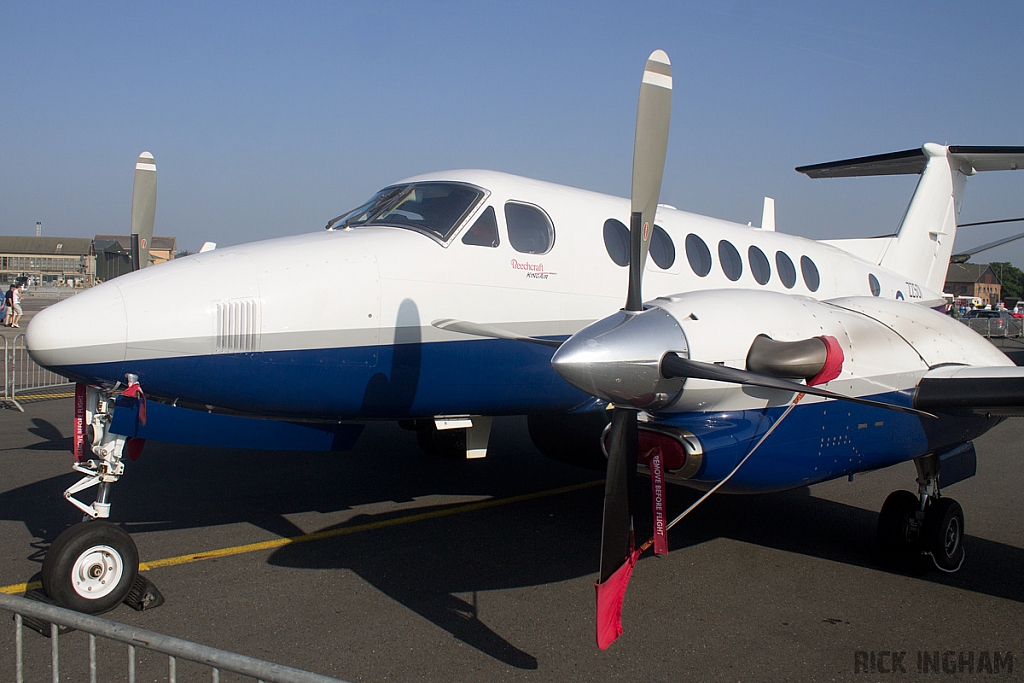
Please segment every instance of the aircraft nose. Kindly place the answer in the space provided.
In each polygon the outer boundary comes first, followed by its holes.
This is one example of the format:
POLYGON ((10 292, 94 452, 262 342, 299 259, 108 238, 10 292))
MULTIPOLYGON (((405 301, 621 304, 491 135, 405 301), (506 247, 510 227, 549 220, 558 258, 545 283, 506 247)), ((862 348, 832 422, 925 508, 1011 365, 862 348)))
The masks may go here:
POLYGON ((576 333, 559 348, 552 357, 552 366, 559 375, 578 388, 611 403, 643 409, 657 409, 668 405, 678 397, 684 383, 677 379, 665 379, 660 373, 660 361, 667 350, 687 355, 686 339, 677 321, 663 309, 653 308, 638 314, 622 311, 594 323, 576 333))
POLYGON ((125 357, 128 325, 123 296, 116 282, 108 282, 82 292, 48 307, 35 315, 26 330, 25 339, 30 355, 36 363, 55 371, 86 379, 95 379, 84 374, 85 366, 122 362, 125 357))

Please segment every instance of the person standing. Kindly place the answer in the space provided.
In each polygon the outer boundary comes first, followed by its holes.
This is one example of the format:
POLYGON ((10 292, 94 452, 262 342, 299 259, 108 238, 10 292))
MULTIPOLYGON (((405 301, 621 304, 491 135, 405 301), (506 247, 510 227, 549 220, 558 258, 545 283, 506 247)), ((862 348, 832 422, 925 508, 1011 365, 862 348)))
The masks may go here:
POLYGON ((10 326, 13 315, 13 295, 15 287, 13 282, 6 293, 4 298, 5 316, 3 322, 4 326, 10 326))
POLYGON ((21 294, 23 285, 19 284, 12 289, 12 302, 11 307, 13 310, 10 327, 15 328, 21 327, 18 323, 23 313, 21 301, 21 294))

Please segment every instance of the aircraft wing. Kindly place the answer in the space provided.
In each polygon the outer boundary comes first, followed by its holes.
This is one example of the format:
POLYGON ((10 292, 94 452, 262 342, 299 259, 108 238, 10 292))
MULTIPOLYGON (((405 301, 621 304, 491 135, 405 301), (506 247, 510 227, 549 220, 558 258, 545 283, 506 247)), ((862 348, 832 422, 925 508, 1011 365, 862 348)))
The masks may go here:
POLYGON ((1008 416, 1024 416, 1024 367, 1009 366, 985 367, 950 365, 935 368, 926 373, 919 383, 914 396, 913 405, 916 409, 939 413, 968 413, 1008 416))

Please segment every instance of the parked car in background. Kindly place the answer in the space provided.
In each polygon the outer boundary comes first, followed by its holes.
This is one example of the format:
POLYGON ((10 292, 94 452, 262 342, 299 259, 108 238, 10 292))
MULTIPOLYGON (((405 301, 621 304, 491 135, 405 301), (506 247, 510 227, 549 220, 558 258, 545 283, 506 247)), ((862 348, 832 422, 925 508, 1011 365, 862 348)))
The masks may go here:
POLYGON ((1024 320, 1017 319, 1014 315, 1004 309, 996 310, 989 310, 973 309, 964 314, 961 321, 983 336, 990 337, 1020 337, 1024 328, 1024 320))

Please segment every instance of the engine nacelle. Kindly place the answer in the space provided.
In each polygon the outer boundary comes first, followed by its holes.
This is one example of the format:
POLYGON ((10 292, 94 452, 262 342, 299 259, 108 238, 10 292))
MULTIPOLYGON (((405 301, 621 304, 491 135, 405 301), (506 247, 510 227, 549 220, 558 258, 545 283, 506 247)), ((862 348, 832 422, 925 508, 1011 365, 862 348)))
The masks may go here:
MULTIPOLYGON (((829 390, 852 396, 869 396, 911 389, 929 368, 944 363, 1005 365, 1011 362, 985 340, 952 318, 915 304, 869 297, 851 297, 828 302, 768 291, 736 290, 706 290, 654 299, 641 314, 620 312, 582 329, 558 350, 551 361, 558 372, 575 386, 613 403, 658 413, 755 409, 789 403, 794 395, 790 392, 697 379, 665 379, 659 368, 667 352, 698 361, 782 377, 828 382, 829 390), (814 376, 830 359, 842 359, 842 366, 815 380, 814 376)), ((823 400, 808 395, 806 402, 823 400)))

